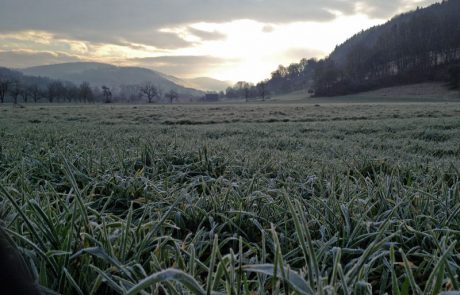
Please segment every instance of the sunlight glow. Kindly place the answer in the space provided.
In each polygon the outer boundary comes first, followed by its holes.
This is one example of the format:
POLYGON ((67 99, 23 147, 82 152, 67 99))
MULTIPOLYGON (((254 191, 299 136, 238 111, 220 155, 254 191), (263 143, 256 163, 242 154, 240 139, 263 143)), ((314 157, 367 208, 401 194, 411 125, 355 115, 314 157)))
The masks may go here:
MULTIPOLYGON (((203 69, 203 75, 215 77, 219 79, 235 81, 242 80, 255 82, 268 77, 271 72, 280 64, 287 64, 298 61, 303 58, 323 57, 333 50, 335 46, 344 41, 355 33, 367 28, 384 22, 384 20, 370 19, 364 15, 357 15, 353 16, 338 16, 336 20, 328 23, 302 22, 281 25, 260 23, 250 20, 241 20, 228 23, 199 23, 190 25, 195 28, 207 31, 216 31, 228 36, 223 40, 205 41, 193 47, 179 49, 174 53, 180 55, 208 55, 231 60, 239 60, 230 67, 224 65, 213 68, 203 69), (264 28, 269 26, 273 29, 269 32, 264 32, 264 28), (296 54, 292 54, 292 49, 296 50, 296 54)), ((187 32, 183 26, 170 31, 181 32, 187 32)))

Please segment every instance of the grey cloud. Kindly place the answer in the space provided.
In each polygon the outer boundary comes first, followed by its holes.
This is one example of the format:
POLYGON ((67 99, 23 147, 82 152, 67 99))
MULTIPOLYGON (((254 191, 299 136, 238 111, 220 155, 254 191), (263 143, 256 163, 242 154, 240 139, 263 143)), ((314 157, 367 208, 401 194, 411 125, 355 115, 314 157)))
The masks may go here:
POLYGON ((181 38, 175 33, 157 31, 157 29, 149 30, 143 30, 139 29, 125 34, 118 34, 114 33, 106 34, 101 32, 91 31, 87 32, 85 31, 71 32, 73 31, 56 33, 56 38, 77 40, 90 42, 94 44, 111 44, 131 47, 134 49, 141 49, 142 45, 155 47, 161 49, 174 49, 187 47, 193 44, 181 38))
POLYGON ((16 51, 0 51, 0 66, 12 68, 23 68, 41 65, 48 64, 53 64, 71 62, 77 62, 82 60, 75 56, 60 53, 38 52, 16 51))
MULTIPOLYGON (((326 21, 335 17, 330 11, 338 11, 348 14, 356 12, 357 3, 363 4, 370 11, 379 11, 385 14, 394 13, 399 7, 407 5, 410 0, 369 0, 365 1, 345 0, 324 0, 320 1, 306 0, 166 0, 36 0, 2 0, 2 8, 0 12, 0 29, 5 30, 32 29, 76 31, 80 30, 89 31, 115 32, 119 30, 123 32, 130 32, 134 29, 156 28, 170 25, 183 24, 202 21, 215 22, 223 22, 238 19, 251 19, 263 22, 271 22, 275 23, 299 21, 326 21)), ((434 3, 434 0, 425 0, 425 3, 434 3)))
POLYGON ((358 1, 357 6, 360 7, 359 12, 361 12, 372 17, 381 18, 388 18, 394 15, 402 5, 406 1, 400 0, 394 0, 390 1, 386 0, 369 0, 365 1, 358 1))
POLYGON ((427 6, 434 3, 439 2, 438 0, 426 0, 415 2, 416 1, 400 0, 362 0, 356 3, 357 12, 363 13, 371 17, 378 18, 384 18, 382 19, 390 18, 396 14, 400 12, 404 12, 407 10, 415 9, 418 6, 427 6))
POLYGON ((187 47, 193 44, 181 38, 175 33, 164 32, 160 32, 156 30, 150 31, 139 31, 131 33, 127 38, 128 41, 136 43, 141 44, 152 46, 163 49, 174 49, 187 47))
POLYGON ((212 31, 212 32, 200 30, 193 28, 189 27, 187 30, 189 33, 195 36, 200 38, 202 40, 208 41, 217 40, 221 40, 226 38, 226 35, 216 31, 212 31))

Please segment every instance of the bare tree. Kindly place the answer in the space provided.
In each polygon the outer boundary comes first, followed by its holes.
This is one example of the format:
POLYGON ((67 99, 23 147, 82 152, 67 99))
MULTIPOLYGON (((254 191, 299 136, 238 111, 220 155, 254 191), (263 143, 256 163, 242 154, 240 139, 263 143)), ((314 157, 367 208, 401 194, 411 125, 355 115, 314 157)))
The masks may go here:
POLYGON ((170 103, 172 104, 175 99, 177 100, 179 98, 179 94, 175 91, 173 90, 171 90, 164 96, 169 99, 170 103))
POLYGON ((54 81, 47 86, 47 94, 49 102, 52 103, 56 100, 59 101, 65 94, 65 88, 62 83, 63 82, 58 81, 54 81))
POLYGON ((28 87, 29 91, 30 94, 34 102, 37 103, 41 98, 43 94, 42 90, 39 88, 37 84, 33 84, 28 87))
POLYGON ((28 101, 29 96, 30 94, 30 90, 29 86, 25 86, 21 88, 20 93, 20 94, 22 98, 24 103, 27 103, 28 101))
POLYGON ((250 94, 250 85, 249 83, 245 83, 244 86, 244 94, 246 102, 248 102, 250 94))
POLYGON ((11 84, 11 81, 7 78, 0 78, 0 103, 4 103, 5 97, 11 84))
POLYGON ((15 80, 17 81, 12 82, 12 86, 10 92, 11 96, 13 99, 14 104, 17 105, 18 101, 18 97, 20 96, 22 91, 21 84, 19 80, 15 80))
POLYGON ((49 103, 53 103, 54 99, 56 95, 54 85, 53 87, 53 83, 51 83, 47 85, 47 96, 49 103))
POLYGON ((266 81, 262 81, 257 84, 257 88, 259 92, 259 94, 262 98, 263 101, 265 101, 266 96, 267 92, 266 94, 267 83, 266 81))
POLYGON ((93 100, 94 95, 89 83, 88 82, 84 82, 80 84, 79 89, 79 98, 80 102, 84 102, 86 103, 93 100))
POLYGON ((112 101, 112 93, 109 87, 105 86, 102 86, 103 94, 103 95, 105 99, 105 103, 111 103, 112 101))
POLYGON ((64 87, 64 95, 67 100, 69 103, 73 101, 72 100, 76 101, 79 96, 79 88, 77 87, 73 84, 69 84, 64 87))
POLYGON ((150 103, 152 103, 154 98, 158 96, 158 90, 152 83, 148 82, 141 86, 140 90, 141 94, 147 96, 149 104, 150 103))

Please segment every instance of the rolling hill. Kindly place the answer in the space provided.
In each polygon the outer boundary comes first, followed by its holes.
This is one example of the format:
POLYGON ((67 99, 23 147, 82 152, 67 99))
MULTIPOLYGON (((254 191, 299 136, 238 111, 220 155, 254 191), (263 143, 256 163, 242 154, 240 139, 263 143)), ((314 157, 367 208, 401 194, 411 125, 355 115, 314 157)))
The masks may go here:
POLYGON ((207 77, 197 77, 199 78, 188 79, 186 80, 192 88, 200 89, 206 91, 212 91, 216 92, 225 91, 226 87, 232 86, 233 83, 229 81, 222 81, 207 77))
POLYGON ((173 81, 164 74, 148 69, 137 67, 119 67, 112 65, 100 63, 86 62, 79 62, 77 63, 68 63, 33 67, 19 70, 23 73, 30 76, 39 76, 68 81, 78 84, 87 81, 96 86, 100 86, 104 85, 112 87, 118 87, 124 85, 132 85, 141 84, 149 81, 164 91, 174 90, 183 95, 198 96, 203 96, 203 91, 188 87, 182 85, 173 81))
POLYGON ((179 85, 189 88, 197 89, 202 91, 211 92, 216 92, 225 91, 226 88, 233 85, 233 83, 229 81, 223 81, 215 79, 208 77, 204 77, 192 78, 188 79, 178 78, 174 76, 168 75, 164 75, 165 78, 179 85))

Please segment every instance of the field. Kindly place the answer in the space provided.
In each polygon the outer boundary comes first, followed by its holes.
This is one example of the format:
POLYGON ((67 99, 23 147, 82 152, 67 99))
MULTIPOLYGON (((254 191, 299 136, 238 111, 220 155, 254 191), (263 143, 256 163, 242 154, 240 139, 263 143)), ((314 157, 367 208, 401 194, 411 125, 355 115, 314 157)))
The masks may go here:
POLYGON ((76 294, 295 294, 431 294, 460 289, 460 104, 453 102, 423 103, 292 103, 147 106, 143 105, 27 105, 23 108, 0 105, 0 214, 3 226, 22 254, 33 275, 45 293, 76 294))
POLYGON ((460 102, 460 92, 453 90, 449 90, 443 82, 428 82, 424 83, 407 85, 390 87, 351 95, 323 98, 325 97, 309 97, 309 94, 305 91, 298 91, 283 95, 276 96, 272 98, 273 101, 284 102, 295 101, 300 102, 300 101, 312 103, 340 103, 344 101, 348 103, 372 103, 385 101, 387 103, 416 103, 427 102, 431 103, 448 102, 460 102))

